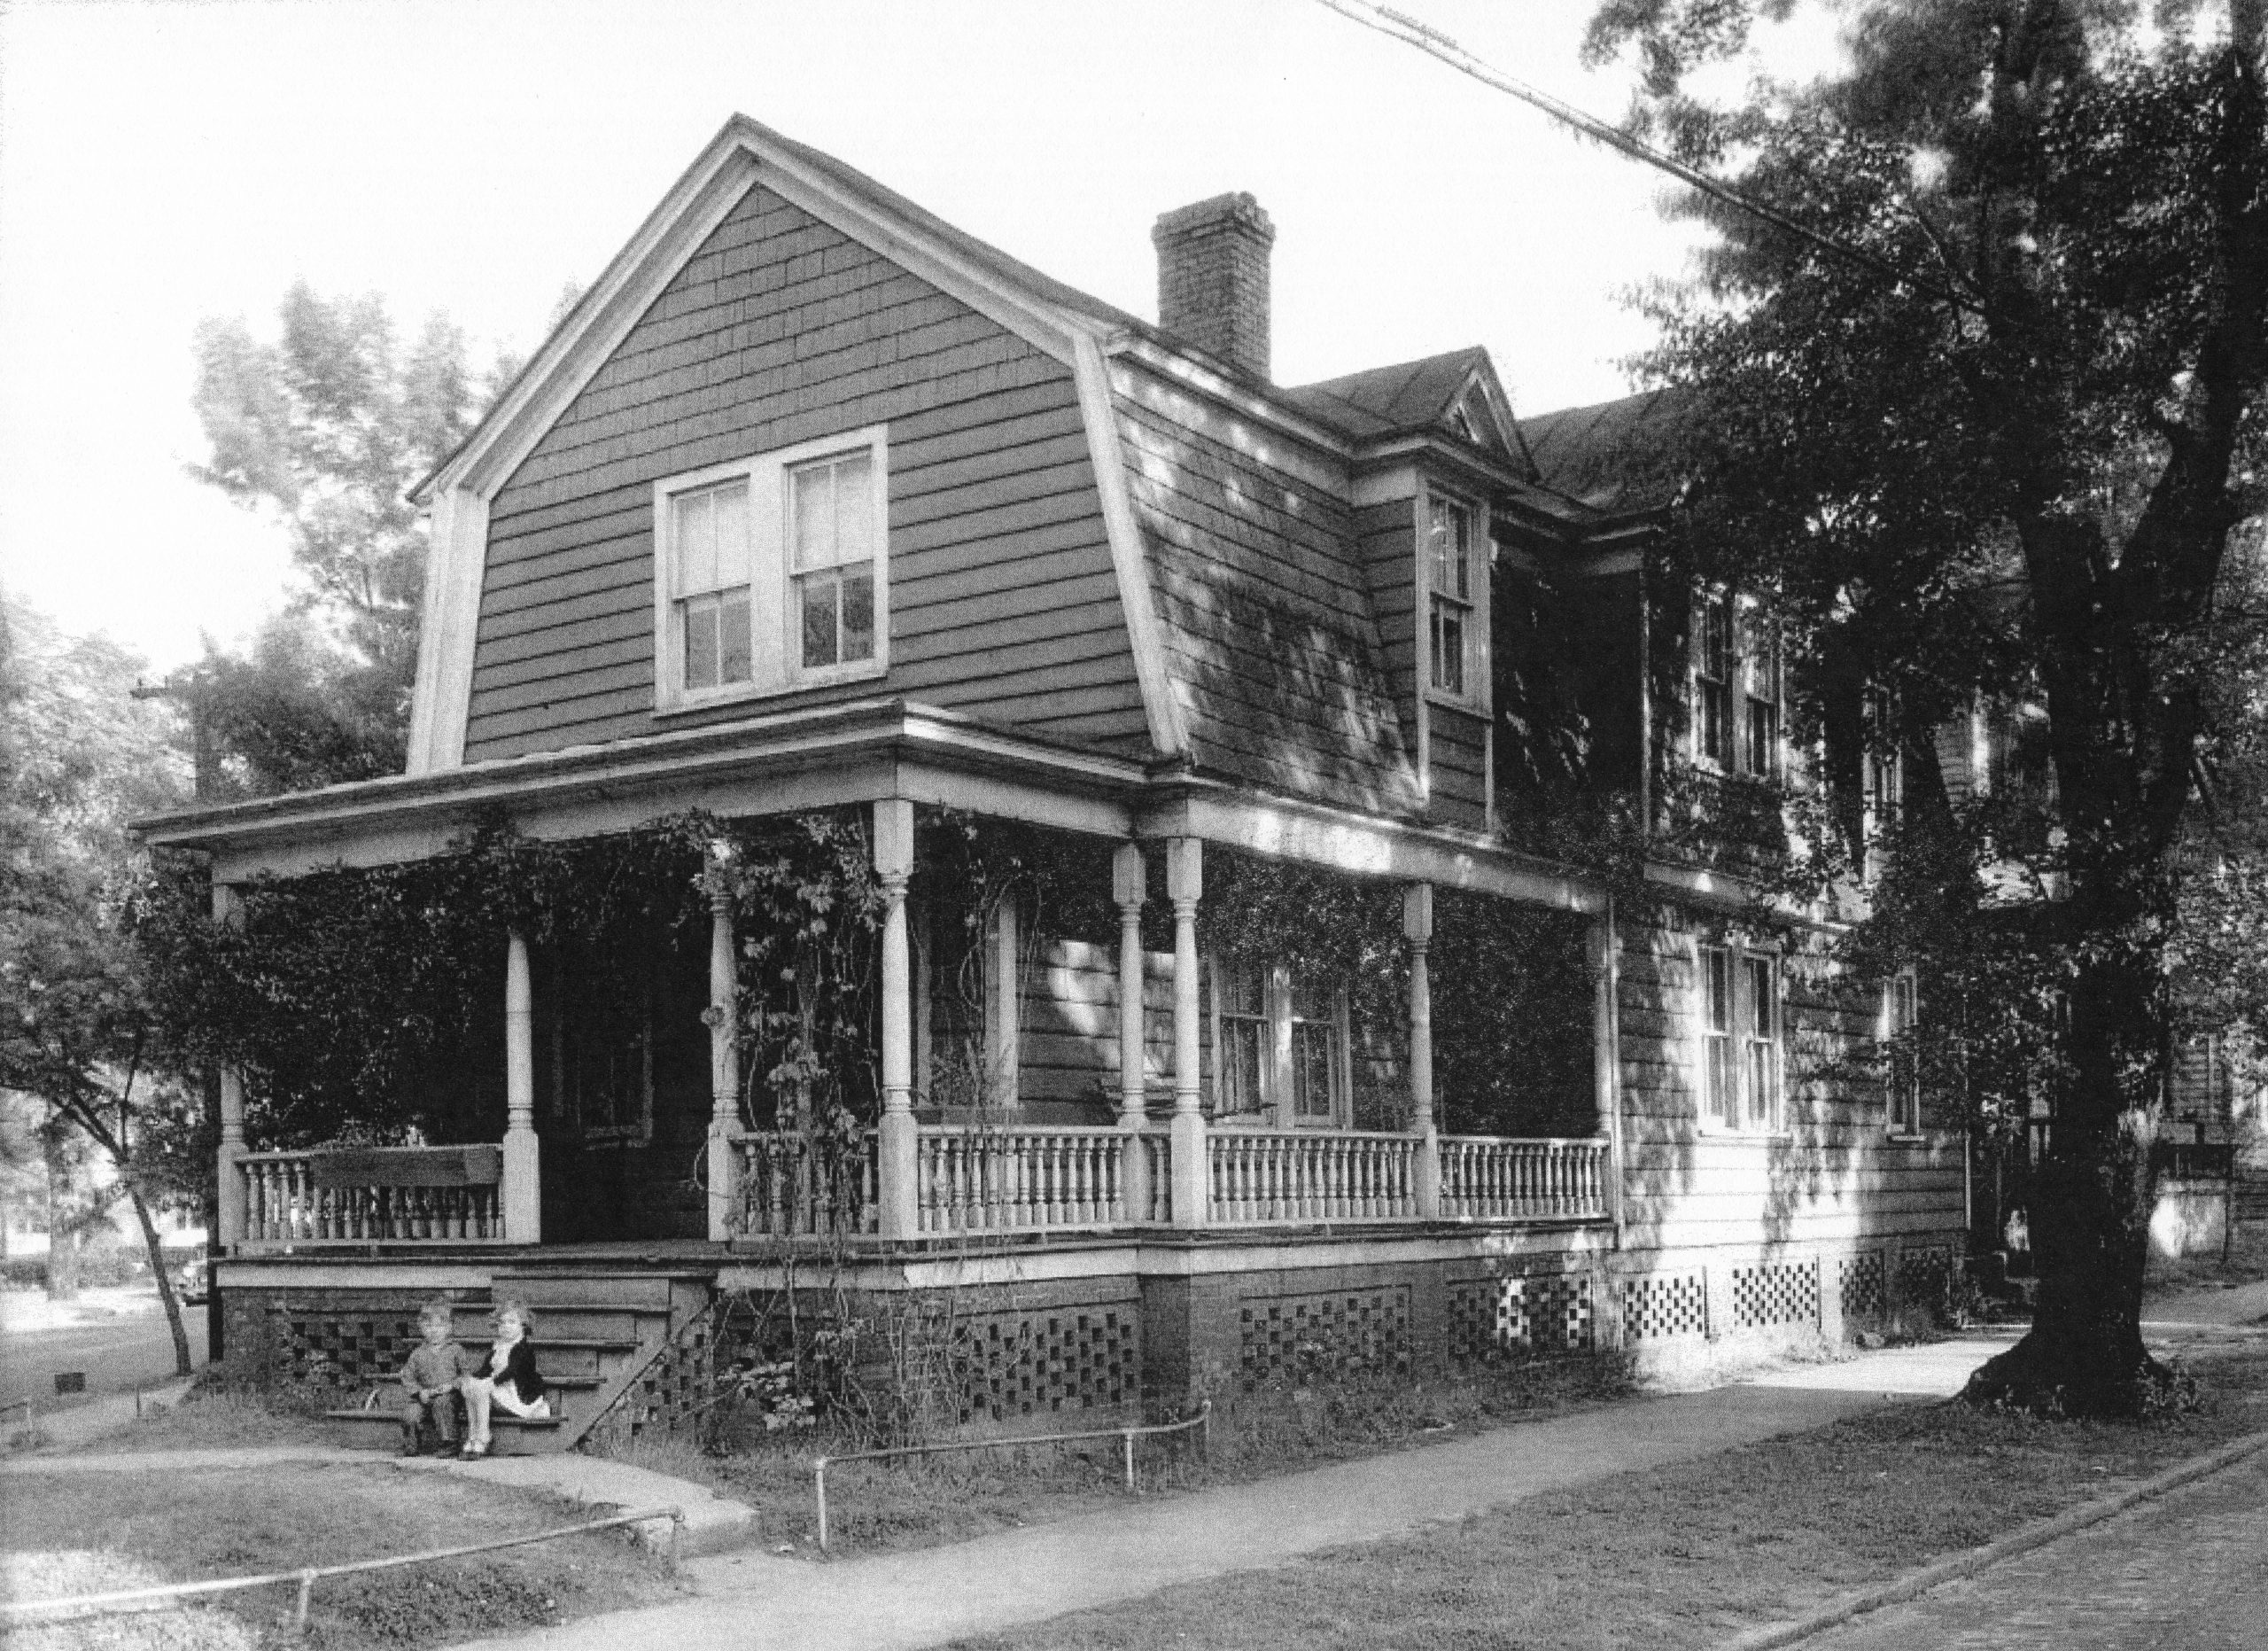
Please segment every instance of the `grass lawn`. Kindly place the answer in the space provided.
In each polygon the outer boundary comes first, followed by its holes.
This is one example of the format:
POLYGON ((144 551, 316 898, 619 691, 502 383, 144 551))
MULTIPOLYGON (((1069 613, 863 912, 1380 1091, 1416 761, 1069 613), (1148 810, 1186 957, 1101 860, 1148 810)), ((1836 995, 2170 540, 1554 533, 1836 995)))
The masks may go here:
MULTIPOLYGON (((377 1460, 370 1465, 307 1463, 181 1474, 99 1473, 9 1476, 0 1496, 0 1554, 9 1590, 20 1599, 291 1569, 479 1541, 576 1522, 579 1512, 564 1503, 435 1473, 404 1473, 377 1460)), ((362 1651, 436 1645, 477 1634, 536 1628, 599 1612, 657 1602, 680 1591, 668 1567, 618 1532, 600 1532, 483 1556, 316 1584, 306 1645, 320 1651, 362 1651)), ((232 1595, 215 1607, 28 1629, 9 1637, 10 1651, 71 1647, 213 1651, 283 1641, 293 1590, 281 1587, 232 1595)))
MULTIPOLYGON (((1138 1441, 1137 1467, 1144 1496, 1171 1495, 1471 1435, 1483 1429, 1573 1413, 1627 1395, 1627 1368, 1619 1359, 1566 1358, 1492 1370, 1464 1381, 1414 1383, 1387 1379, 1296 1394, 1276 1389, 1248 1396, 1225 1390, 1216 1398, 1209 1460, 1189 1434, 1138 1441)), ((1124 1501, 1122 1445, 1113 1437, 1076 1445, 1017 1447, 880 1463, 848 1463, 829 1469, 830 1551, 835 1555, 936 1546, 1099 1509, 1124 1501)), ((728 1427, 705 1452, 684 1439, 643 1437, 607 1449, 625 1460, 699 1483, 763 1509, 766 1544, 791 1543, 798 1555, 817 1557, 812 1462, 819 1455, 867 1448, 866 1440, 814 1433, 773 1435, 728 1427)), ((1076 1431, 1111 1425, 1112 1418, 1065 1411, 1029 1431, 1076 1431)))
POLYGON ((2184 1351, 2207 1396, 2201 1411, 2170 1421, 2129 1424, 2055 1423, 1974 1411, 1961 1404, 1895 1408, 1811 1433, 1540 1497, 1408 1538, 1315 1555, 1297 1564, 1172 1589, 1141 1600, 963 1643, 967 1649, 1234 1647, 1240 1651, 1327 1651, 1331 1647, 1648 1648, 1705 1647, 1752 1625, 1796 1615, 1843 1590, 1884 1579, 2151 1474, 2268 1423, 2268 1348, 2254 1344, 2184 1351))
POLYGON ((89 1440, 73 1454, 338 1445, 339 1437, 316 1415, 270 1402, 256 1393, 235 1391, 214 1384, 193 1387, 180 1405, 169 1409, 153 1410, 111 1432, 89 1440))

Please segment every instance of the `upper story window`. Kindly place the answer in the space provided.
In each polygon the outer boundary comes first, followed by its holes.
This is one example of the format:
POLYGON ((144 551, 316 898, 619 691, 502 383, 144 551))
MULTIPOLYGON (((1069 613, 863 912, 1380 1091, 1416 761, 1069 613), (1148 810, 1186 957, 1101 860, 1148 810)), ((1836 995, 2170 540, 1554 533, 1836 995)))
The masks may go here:
POLYGON ((1783 1128, 1781 999, 1777 955, 1706 944, 1698 948, 1704 1122, 1716 1128, 1757 1133, 1777 1133, 1783 1128))
POLYGON ((1783 744, 1783 674, 1778 629, 1752 601, 1727 592, 1711 592, 1697 604, 1691 659, 1694 756, 1698 761, 1719 769, 1761 777, 1775 777, 1781 772, 1783 744))
POLYGON ((1915 972, 1907 968, 1891 977, 1884 985, 1880 1034, 1886 1066, 1888 1132, 1894 1136, 1913 1137, 1922 1133, 1920 1073, 1914 1038, 1918 1023, 1918 988, 1915 972))
POLYGON ((1424 566, 1428 612, 1429 685, 1435 692, 1461 699, 1478 697, 1480 632, 1475 617, 1476 594, 1481 581, 1475 565, 1480 543, 1472 506, 1434 493, 1427 496, 1427 520, 1424 566))
POLYGON ((881 674, 887 665, 887 460, 883 429, 875 427, 663 480, 655 487, 657 709, 664 712, 881 674))
POLYGON ((1863 781, 1869 831, 1889 826, 1895 822, 1903 802, 1903 759, 1895 731, 1894 707, 1890 695, 1883 689, 1870 690, 1866 699, 1867 747, 1863 781))
POLYGON ((1215 1116, 1270 1121, 1279 1126, 1330 1126, 1344 1123, 1349 1113, 1348 1074, 1348 1011, 1345 995, 1331 983, 1283 965, 1222 959, 1212 965, 1215 1116))

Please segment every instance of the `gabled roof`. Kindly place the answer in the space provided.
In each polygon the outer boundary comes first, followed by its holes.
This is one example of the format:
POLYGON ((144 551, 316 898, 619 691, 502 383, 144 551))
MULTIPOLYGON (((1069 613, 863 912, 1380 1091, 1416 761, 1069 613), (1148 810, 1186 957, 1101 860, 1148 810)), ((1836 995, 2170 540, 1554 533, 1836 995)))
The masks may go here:
POLYGON ((1310 416, 1363 442, 1403 433, 1447 432, 1513 458, 1522 471, 1530 470, 1509 401, 1487 350, 1472 347, 1282 390, 1281 394, 1310 416))
POLYGON ((1619 514, 1662 509, 1676 497, 1680 479, 1672 465, 1670 439, 1691 400, 1684 392, 1663 388, 1596 404, 1557 410, 1522 419, 1518 426, 1542 482, 1602 511, 1619 514))

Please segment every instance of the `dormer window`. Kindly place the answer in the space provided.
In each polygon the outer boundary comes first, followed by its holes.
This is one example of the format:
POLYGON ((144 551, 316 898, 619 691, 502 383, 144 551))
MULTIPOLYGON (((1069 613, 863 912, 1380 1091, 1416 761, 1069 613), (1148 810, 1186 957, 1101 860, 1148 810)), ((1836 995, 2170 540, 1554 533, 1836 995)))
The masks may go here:
POLYGON ((887 664, 887 464, 883 430, 875 427, 665 479, 655 487, 656 711, 666 713, 882 674, 887 664))
POLYGON ((1478 631, 1474 619, 1474 594, 1479 582, 1474 566, 1477 537, 1473 508, 1463 502, 1435 494, 1429 495, 1425 566, 1429 607, 1430 688, 1437 693, 1460 699, 1472 699, 1478 677, 1478 631))

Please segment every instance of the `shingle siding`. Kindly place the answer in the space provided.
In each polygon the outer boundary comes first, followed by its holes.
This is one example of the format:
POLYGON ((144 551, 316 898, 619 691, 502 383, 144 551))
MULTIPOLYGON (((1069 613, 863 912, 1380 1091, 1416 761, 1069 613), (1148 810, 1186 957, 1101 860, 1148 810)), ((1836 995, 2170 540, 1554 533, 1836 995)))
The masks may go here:
POLYGON ((1145 751, 1149 738, 1071 372, 959 302, 760 187, 753 187, 674 279, 493 500, 466 744, 469 761, 653 733, 653 483, 660 479, 877 423, 889 426, 891 639, 888 677, 726 705, 668 720, 672 728, 892 692, 1105 749, 1145 751))
POLYGON ((1123 366, 1119 423, 1173 687, 1187 720, 1193 756, 1201 767, 1257 784, 1355 808, 1408 813, 1417 799, 1405 738, 1384 670, 1367 570, 1357 549, 1345 480, 1316 454, 1270 462, 1266 451, 1285 446, 1281 435, 1240 427, 1209 410, 1204 421, 1173 417, 1174 393, 1138 369, 1123 366))

